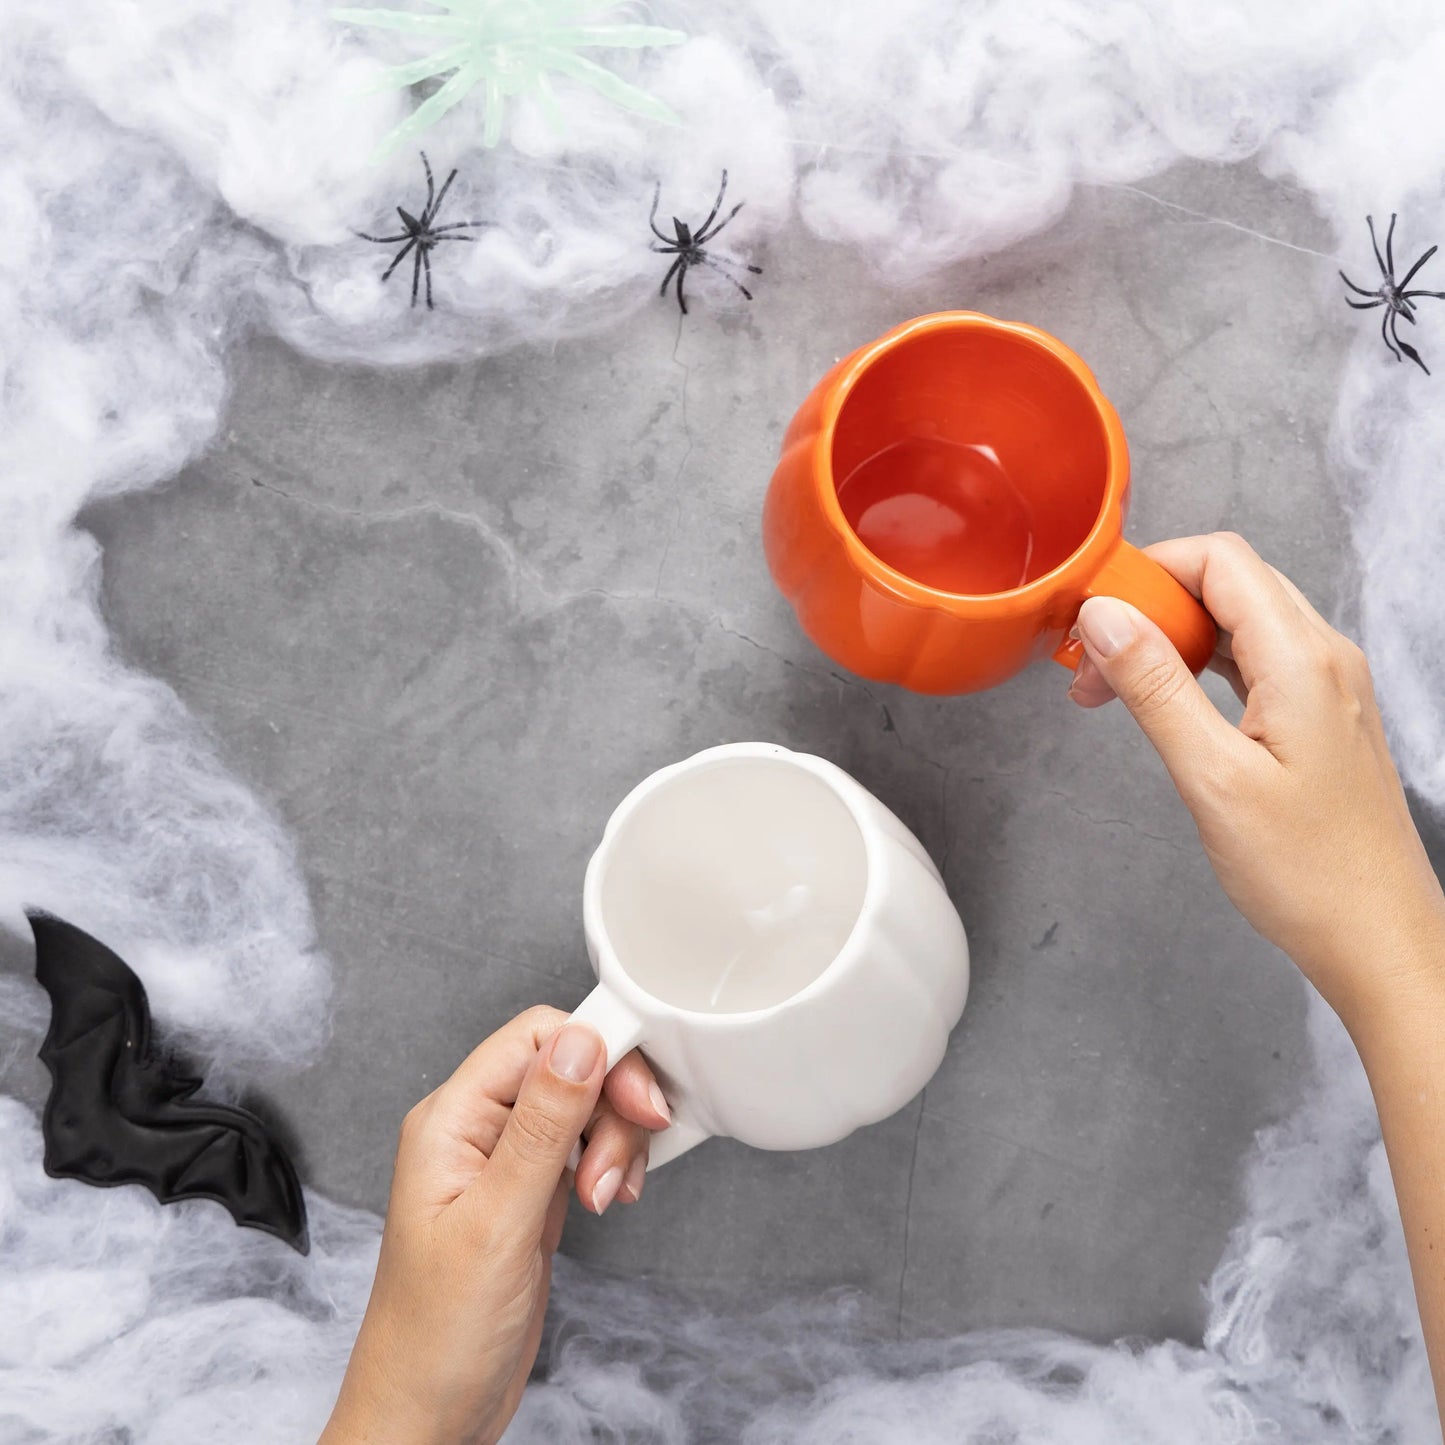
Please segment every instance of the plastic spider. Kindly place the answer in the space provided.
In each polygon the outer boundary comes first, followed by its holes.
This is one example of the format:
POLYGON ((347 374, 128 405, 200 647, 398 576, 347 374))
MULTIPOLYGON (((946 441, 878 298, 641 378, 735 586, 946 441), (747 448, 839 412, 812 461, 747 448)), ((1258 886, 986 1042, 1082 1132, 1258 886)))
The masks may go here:
POLYGON ((1445 292, 1406 289, 1410 282, 1435 253, 1439 246, 1433 245, 1418 259, 1401 280, 1395 281, 1392 242, 1397 216, 1392 213, 1383 257, 1376 236, 1371 215, 1367 217, 1374 252, 1384 283, 1374 292, 1355 284, 1341 269, 1341 278, 1353 292, 1373 299, 1362 302, 1345 298, 1348 305, 1355 309, 1385 308, 1381 330, 1382 339, 1399 362, 1407 356, 1429 376, 1429 370, 1414 347, 1399 338, 1397 327, 1401 316, 1412 324, 1416 323, 1414 300, 1420 297, 1445 298, 1445 292))
POLYGON ((434 310, 430 258, 429 252, 442 241, 476 241, 474 237, 451 234, 457 231, 492 224, 484 221, 461 221, 438 227, 434 223, 449 188, 458 172, 454 167, 438 192, 435 188, 432 171, 423 151, 421 157, 427 181, 427 203, 418 219, 401 206, 396 208, 405 230, 389 237, 356 232, 359 238, 381 244, 405 243, 381 277, 385 283, 409 253, 414 253, 413 279, 411 305, 416 307, 420 280, 424 271, 426 280, 426 307, 434 310))
MULTIPOLYGON (((675 274, 677 299, 682 315, 688 312, 684 294, 684 280, 689 266, 700 264, 719 270, 749 301, 753 299, 751 292, 728 271, 745 264, 710 255, 704 248, 741 210, 744 203, 739 203, 720 221, 713 224, 723 203, 728 181, 728 172, 723 168, 718 195, 710 214, 694 234, 688 225, 676 217, 671 218, 676 234, 671 239, 656 226, 656 217, 661 191, 660 181, 656 186, 649 221, 650 228, 663 244, 651 244, 651 250, 676 257, 661 283, 658 295, 663 296, 675 274)), ((763 274, 760 267, 746 263, 745 269, 754 274, 763 274)))
POLYGON ((480 85, 485 97, 484 145, 490 147, 500 141, 506 96, 534 93, 553 129, 561 129, 560 113, 550 76, 555 73, 590 87, 612 103, 664 123, 680 124, 678 116, 659 100, 578 51, 585 49, 637 49, 680 44, 688 37, 680 31, 649 25, 604 22, 600 17, 617 8, 617 0, 425 0, 432 10, 443 14, 373 8, 332 9, 332 17, 349 25, 392 30, 435 39, 440 47, 430 55, 388 68, 380 84, 402 88, 445 74, 449 78, 380 143, 377 158, 429 126, 480 85))

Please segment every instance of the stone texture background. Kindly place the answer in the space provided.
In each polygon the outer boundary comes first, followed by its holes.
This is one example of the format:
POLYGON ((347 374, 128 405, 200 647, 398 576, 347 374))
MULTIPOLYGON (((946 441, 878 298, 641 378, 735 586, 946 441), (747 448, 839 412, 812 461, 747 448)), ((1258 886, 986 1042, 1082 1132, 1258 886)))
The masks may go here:
POLYGON ((896 1311, 903 1333, 1029 1323, 1085 1332, 1198 1335, 1203 1283, 1239 1210, 1239 1170, 1255 1130, 1288 1108, 1303 1078, 1303 985, 1225 903, 1162 768, 1118 707, 1085 716, 1065 700, 1066 674, 1044 664, 985 696, 935 700, 847 679, 811 647, 770 585, 760 553, 758 514, 782 429, 813 381, 838 356, 912 314, 961 305, 1043 325, 1084 354, 1124 417, 1134 457, 1133 539, 1239 529, 1329 612, 1350 587, 1346 532, 1322 453, 1349 313, 1329 307, 1325 229, 1297 196, 1250 171, 1189 167, 1151 187, 1082 190, 1061 225, 1037 240, 903 292, 881 286, 857 259, 796 232, 752 257, 764 267, 753 306, 699 282, 689 318, 660 300, 618 332, 454 366, 399 371, 325 367, 258 337, 240 355, 227 423, 212 452, 168 486, 96 508, 84 519, 105 544, 105 608, 123 653, 169 681, 218 736, 234 768, 277 806, 298 839, 337 986, 334 1038, 314 1068, 274 1089, 311 1185, 347 1201, 383 1207, 399 1118, 492 1028, 533 1001, 573 1006, 589 985, 579 917, 582 868, 612 806, 649 770, 722 740, 769 739, 834 758, 906 819, 942 864, 974 947, 974 994, 944 1066, 921 1098, 887 1122, 822 1152, 777 1157, 714 1140, 651 1178, 642 1204, 596 1221, 575 1210, 567 1247, 586 1260, 719 1295, 858 1284, 896 1311))

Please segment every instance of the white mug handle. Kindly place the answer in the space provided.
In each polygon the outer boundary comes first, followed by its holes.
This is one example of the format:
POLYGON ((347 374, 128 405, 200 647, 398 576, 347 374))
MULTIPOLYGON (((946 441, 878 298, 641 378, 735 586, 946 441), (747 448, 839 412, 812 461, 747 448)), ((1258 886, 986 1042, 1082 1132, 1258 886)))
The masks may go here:
MULTIPOLYGON (((571 1015, 572 1020, 587 1023, 599 1032, 606 1047, 608 1071, 614 1067, 622 1057, 642 1042, 645 1029, 642 1019, 603 984, 599 983, 571 1015)), ((673 1123, 652 1135, 648 1166, 649 1171, 676 1158, 710 1136, 709 1130, 687 1117, 686 1109, 670 1099, 673 1123)), ((575 1170, 582 1154, 579 1143, 568 1160, 568 1167, 575 1170)))

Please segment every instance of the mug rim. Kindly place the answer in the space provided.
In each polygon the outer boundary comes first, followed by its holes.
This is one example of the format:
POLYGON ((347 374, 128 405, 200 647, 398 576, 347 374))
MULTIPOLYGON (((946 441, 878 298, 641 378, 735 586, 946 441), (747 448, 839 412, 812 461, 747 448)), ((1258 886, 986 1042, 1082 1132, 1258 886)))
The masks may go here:
POLYGON ((980 312, 957 310, 928 313, 899 324, 854 352, 827 387, 811 461, 813 480, 822 514, 841 541, 853 565, 863 575, 912 602, 967 616, 1027 615, 1071 576, 1094 571, 1118 540, 1122 527, 1110 530, 1110 515, 1120 507, 1129 482, 1129 456, 1122 422, 1082 357, 1055 337, 1030 323, 1002 320, 980 312), (1054 568, 1021 586, 989 593, 957 593, 933 587, 887 564, 866 546, 844 517, 831 467, 836 427, 842 409, 864 375, 883 357, 907 341, 932 331, 985 331, 1010 333, 1061 362, 1086 391, 1104 433, 1106 456, 1105 483, 1099 509, 1082 542, 1054 568))
POLYGON ((774 1016, 815 995, 856 954, 863 925, 875 910, 881 872, 878 840, 866 821, 858 801, 826 774, 830 771, 866 795, 862 785, 827 759, 774 744, 754 741, 716 745, 654 771, 635 785, 612 812, 585 871, 583 907, 585 932, 597 949, 597 983, 644 1001, 653 1010, 684 1019, 697 1026, 720 1028, 774 1016), (821 970, 801 988, 776 1003, 745 1011, 711 1012, 676 1005, 643 987, 622 964, 605 925, 601 903, 602 874, 617 834, 646 797, 684 771, 743 759, 790 763, 817 777, 845 807, 863 845, 866 874, 858 912, 844 941, 821 970))

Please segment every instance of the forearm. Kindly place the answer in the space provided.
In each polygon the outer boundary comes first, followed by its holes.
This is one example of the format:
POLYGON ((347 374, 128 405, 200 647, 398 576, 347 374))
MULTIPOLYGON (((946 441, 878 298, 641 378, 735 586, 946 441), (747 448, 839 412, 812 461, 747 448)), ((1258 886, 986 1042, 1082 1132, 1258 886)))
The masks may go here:
POLYGON ((1445 916, 1433 908, 1383 945, 1371 965, 1381 987, 1374 999, 1361 999, 1344 1018, 1364 1064, 1374 1096, 1398 1200, 1438 1403, 1445 1415, 1445 916))

